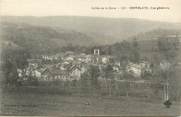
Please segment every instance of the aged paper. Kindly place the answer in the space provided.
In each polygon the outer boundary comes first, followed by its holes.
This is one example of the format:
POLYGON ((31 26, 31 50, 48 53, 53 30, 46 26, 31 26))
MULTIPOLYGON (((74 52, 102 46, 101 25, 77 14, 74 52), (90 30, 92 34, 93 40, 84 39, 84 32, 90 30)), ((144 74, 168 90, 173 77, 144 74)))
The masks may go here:
POLYGON ((0 7, 0 79, 0 115, 5 116, 50 116, 54 115, 67 116, 160 116, 179 116, 181 111, 181 78, 181 57, 180 53, 181 49, 181 0, 81 0, 0 0, 0 7))

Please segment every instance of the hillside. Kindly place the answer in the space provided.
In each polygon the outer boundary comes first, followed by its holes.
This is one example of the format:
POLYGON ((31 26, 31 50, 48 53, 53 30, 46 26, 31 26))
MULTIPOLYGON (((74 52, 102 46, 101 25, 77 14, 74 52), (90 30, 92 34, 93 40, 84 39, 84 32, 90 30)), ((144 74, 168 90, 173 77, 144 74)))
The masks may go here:
POLYGON ((0 24, 1 30, 1 34, 2 42, 7 45, 9 43, 11 46, 22 47, 25 49, 26 49, 32 53, 53 52, 55 52, 59 50, 64 46, 70 45, 71 44, 75 45, 88 46, 95 44, 94 43, 92 40, 92 38, 82 33, 70 30, 59 29, 59 31, 55 31, 57 30, 50 28, 52 27, 34 26, 28 24, 16 23, 6 23, 4 22, 0 24))
MULTIPOLYGON (((127 41, 129 45, 125 50, 123 43, 124 42, 118 43, 116 43, 112 45, 111 44, 109 48, 111 48, 112 52, 115 56, 123 54, 128 52, 129 50, 133 45, 133 40, 137 39, 136 40, 138 45, 138 50, 142 58, 153 59, 153 57, 159 57, 160 55, 158 44, 158 40, 160 37, 164 37, 164 39, 167 39, 171 41, 168 41, 170 45, 166 45, 169 46, 174 46, 172 42, 173 40, 173 39, 178 41, 178 43, 177 43, 179 48, 177 52, 178 56, 177 57, 180 62, 181 58, 181 53, 180 55, 181 47, 181 30, 171 29, 157 29, 143 33, 141 33, 135 36, 131 37, 126 40, 126 43, 127 41)), ((107 49, 106 51, 108 51, 107 49)), ((134 51, 134 48, 133 49, 134 51)))
POLYGON ((37 17, 31 17, 26 16, 28 17, 1 17, 2 21, 20 23, 25 23, 37 26, 47 26, 52 28, 56 30, 57 31, 64 29, 69 30, 75 30, 75 31, 83 33, 90 37, 98 44, 110 44, 121 41, 138 34, 141 33, 147 32, 152 30, 160 28, 165 29, 181 29, 181 23, 174 23, 162 22, 143 20, 139 19, 119 18, 112 18, 92 17, 71 16, 57 16, 37 17))
MULTIPOLYGON (((112 45, 116 47, 114 43, 118 43, 124 40, 131 40, 135 38, 141 42, 139 42, 142 46, 142 50, 146 51, 152 48, 152 42, 146 40, 155 40, 157 36, 162 35, 170 34, 174 34, 180 32, 181 24, 168 23, 164 22, 156 22, 137 19, 123 19, 125 18, 120 19, 93 17, 81 17, 55 16, 53 17, 1 17, 2 21, 0 25, 1 29, 1 33, 0 37, 2 37, 4 46, 9 44, 15 48, 19 47, 27 50, 31 53, 53 53, 60 52, 63 47, 70 45, 77 46, 77 45, 82 46, 87 46, 112 45)), ((120 50, 116 48, 115 51, 120 50)), ((118 53, 114 52, 112 53, 118 53)))

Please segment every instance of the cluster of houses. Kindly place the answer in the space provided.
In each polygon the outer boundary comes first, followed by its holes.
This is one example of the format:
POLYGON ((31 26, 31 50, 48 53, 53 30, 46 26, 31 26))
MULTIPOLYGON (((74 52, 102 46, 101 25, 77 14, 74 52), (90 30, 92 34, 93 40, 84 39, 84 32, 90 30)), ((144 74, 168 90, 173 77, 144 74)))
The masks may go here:
MULTIPOLYGON (((68 81, 79 80, 81 79, 81 75, 88 70, 89 66, 92 65, 98 66, 100 70, 107 65, 111 65, 116 78, 116 74, 122 74, 123 70, 121 64, 120 66, 120 62, 113 62, 114 57, 113 56, 105 55, 100 55, 100 50, 98 49, 94 49, 94 53, 92 54, 84 54, 86 53, 77 54, 73 52, 67 52, 63 54, 52 55, 50 56, 46 55, 42 55, 41 58, 37 59, 28 59, 28 64, 27 68, 23 69, 17 69, 18 75, 21 80, 25 80, 25 81, 30 79, 33 78, 39 81, 68 81)), ((136 78, 140 78, 142 72, 146 70, 146 71, 151 72, 150 63, 145 61, 144 61, 140 63, 135 63, 129 62, 126 67, 126 72, 127 72, 131 74, 136 78)))

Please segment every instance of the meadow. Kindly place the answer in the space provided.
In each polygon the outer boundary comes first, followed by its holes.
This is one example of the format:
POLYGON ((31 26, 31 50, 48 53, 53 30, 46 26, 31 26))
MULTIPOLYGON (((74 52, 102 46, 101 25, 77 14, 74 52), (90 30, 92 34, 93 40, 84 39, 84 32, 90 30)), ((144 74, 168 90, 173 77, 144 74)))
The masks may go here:
POLYGON ((1 97, 1 115, 69 115, 67 116, 76 115, 134 115, 138 116, 142 115, 147 116, 155 116, 153 115, 159 116, 157 115, 162 116, 166 115, 169 116, 173 116, 180 115, 180 110, 181 104, 177 102, 177 103, 173 102, 173 104, 170 108, 166 108, 163 104, 163 100, 153 100, 144 98, 120 96, 119 97, 111 96, 89 95, 73 94, 75 95, 69 94, 64 94, 60 92, 58 93, 50 93, 40 92, 40 89, 39 89, 35 87, 33 88, 25 87, 18 90, 3 91, 1 97))

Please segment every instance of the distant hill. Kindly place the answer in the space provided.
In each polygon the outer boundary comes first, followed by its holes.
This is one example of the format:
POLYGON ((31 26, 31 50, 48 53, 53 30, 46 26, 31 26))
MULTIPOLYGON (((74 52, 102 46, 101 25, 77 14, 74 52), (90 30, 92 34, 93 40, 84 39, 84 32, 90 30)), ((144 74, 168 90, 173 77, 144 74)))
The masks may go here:
POLYGON ((84 34, 92 38, 92 40, 98 44, 110 44, 121 41, 138 34, 141 33, 147 32, 152 30, 160 28, 163 29, 181 29, 181 23, 174 23, 162 22, 143 20, 138 19, 120 18, 111 18, 91 17, 71 16, 57 16, 37 17, 33 17, 29 16, 25 17, 14 17, 10 16, 8 17, 3 17, 1 18, 3 22, 4 22, 25 23, 37 26, 47 26, 52 28, 59 32, 63 29, 66 30, 73 30, 84 34))
MULTIPOLYGON (((90 46, 109 45, 113 47, 116 47, 114 43, 118 43, 124 40, 131 40, 136 38, 142 46, 142 50, 146 52, 145 50, 149 50, 153 47, 151 43, 155 43, 154 39, 159 35, 174 34, 179 32, 181 28, 181 24, 175 23, 159 22, 142 20, 138 19, 128 19, 124 18, 120 19, 109 18, 91 17, 55 16, 53 17, 2 17, 0 27, 1 31, 0 36, 3 40, 3 44, 15 48, 22 48, 27 50, 31 53, 48 53, 57 52, 61 51, 62 47, 70 45, 77 46, 77 45, 82 46, 90 46)), ((116 52, 120 49, 115 49, 116 52)))
POLYGON ((25 49, 26 49, 32 53, 53 52, 59 51, 63 46, 71 45, 75 45, 86 46, 95 45, 92 38, 82 33, 70 30, 59 29, 59 31, 55 31, 57 30, 50 28, 52 27, 39 26, 35 26, 27 24, 17 23, 10 23, 4 22, 0 24, 1 30, 1 36, 0 36, 4 45, 16 47, 22 47, 25 49))
MULTIPOLYGON (((158 40, 160 37, 164 37, 168 39, 178 39, 179 50, 178 51, 178 57, 177 57, 180 62, 181 58, 181 53, 180 55, 181 49, 181 30, 173 29, 157 29, 143 33, 141 33, 137 35, 131 37, 126 40, 130 45, 133 44, 133 40, 135 40, 136 38, 139 47, 139 51, 140 55, 144 58, 151 59, 154 57, 158 57, 160 56, 158 44, 158 40)), ((123 43, 116 43, 112 45, 110 45, 110 49, 111 48, 113 54, 116 56, 120 54, 122 53, 120 52, 126 53, 126 50, 124 51, 121 50, 123 45, 121 44, 123 43)))

